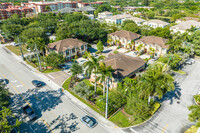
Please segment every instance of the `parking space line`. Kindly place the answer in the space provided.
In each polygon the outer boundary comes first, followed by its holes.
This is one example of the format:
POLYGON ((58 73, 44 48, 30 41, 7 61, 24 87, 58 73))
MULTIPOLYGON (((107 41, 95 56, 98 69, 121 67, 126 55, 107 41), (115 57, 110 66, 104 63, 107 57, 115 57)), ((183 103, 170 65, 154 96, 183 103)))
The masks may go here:
MULTIPOLYGON (((34 110, 31 106, 31 105, 21 94, 11 82, 10 84, 17 92, 24 101, 34 110)), ((45 122, 45 121, 41 116, 40 118, 43 122, 49 129, 52 133, 55 133, 53 131, 49 126, 47 122, 45 122)), ((2 74, 4 78, 8 78, 3 74, 2 74)))

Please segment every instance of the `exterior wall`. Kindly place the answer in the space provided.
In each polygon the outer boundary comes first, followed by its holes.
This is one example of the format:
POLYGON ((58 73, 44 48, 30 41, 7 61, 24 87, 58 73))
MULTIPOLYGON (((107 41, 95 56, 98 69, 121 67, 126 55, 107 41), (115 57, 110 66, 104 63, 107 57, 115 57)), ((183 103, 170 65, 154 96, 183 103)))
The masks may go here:
POLYGON ((65 57, 67 61, 69 61, 75 57, 75 55, 80 54, 77 56, 82 56, 85 52, 86 50, 87 52, 87 44, 85 45, 81 45, 84 47, 75 47, 71 49, 66 50, 64 54, 65 57))
POLYGON ((106 19, 104 18, 109 17, 113 15, 114 14, 109 14, 99 13, 98 16, 99 19, 106 19))
POLYGON ((161 27, 162 28, 166 27, 167 25, 158 24, 154 23, 150 23, 144 22, 143 25, 147 25, 153 28, 161 27))
POLYGON ((150 48, 153 48, 155 51, 156 56, 158 56, 163 55, 167 53, 167 48, 163 48, 156 44, 146 44, 142 42, 136 42, 135 44, 135 48, 136 48, 142 44, 143 47, 140 49, 144 51, 146 50, 147 53, 150 53, 151 52, 150 48))

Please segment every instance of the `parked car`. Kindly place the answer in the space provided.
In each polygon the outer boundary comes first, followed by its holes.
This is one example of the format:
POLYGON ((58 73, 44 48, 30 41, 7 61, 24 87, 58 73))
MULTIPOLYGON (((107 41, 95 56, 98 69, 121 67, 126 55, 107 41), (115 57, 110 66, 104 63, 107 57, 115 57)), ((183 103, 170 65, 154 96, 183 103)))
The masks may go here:
POLYGON ((23 109, 23 111, 27 116, 28 114, 28 117, 30 120, 31 121, 36 119, 37 117, 37 116, 34 111, 29 105, 25 105, 22 109, 23 109))
POLYGON ((12 42, 11 45, 15 46, 19 46, 19 44, 14 42, 12 42))
POLYGON ((33 85, 37 87, 41 87, 42 86, 42 82, 37 80, 33 80, 32 83, 33 85))
POLYGON ((62 69, 65 70, 69 68, 70 67, 65 64, 59 64, 61 65, 57 65, 62 69))
POLYGON ((89 127, 92 128, 94 128, 98 123, 94 118, 86 115, 87 116, 83 116, 81 119, 81 121, 89 127))

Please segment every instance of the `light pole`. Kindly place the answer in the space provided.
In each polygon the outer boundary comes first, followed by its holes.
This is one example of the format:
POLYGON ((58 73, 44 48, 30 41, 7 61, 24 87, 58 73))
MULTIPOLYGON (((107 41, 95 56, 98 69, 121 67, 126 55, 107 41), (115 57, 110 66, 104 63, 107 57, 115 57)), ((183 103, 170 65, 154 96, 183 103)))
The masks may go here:
POLYGON ((43 70, 41 69, 41 65, 39 56, 36 44, 35 42, 35 47, 38 59, 39 65, 39 71, 43 70))
POLYGON ((19 37, 18 35, 18 40, 20 48, 22 58, 24 61, 24 57, 23 52, 21 46, 20 39, 19 41, 19 37))
POLYGON ((108 118, 108 98, 109 94, 108 96, 109 90, 109 78, 108 76, 107 82, 107 86, 106 99, 106 105, 105 118, 108 118))

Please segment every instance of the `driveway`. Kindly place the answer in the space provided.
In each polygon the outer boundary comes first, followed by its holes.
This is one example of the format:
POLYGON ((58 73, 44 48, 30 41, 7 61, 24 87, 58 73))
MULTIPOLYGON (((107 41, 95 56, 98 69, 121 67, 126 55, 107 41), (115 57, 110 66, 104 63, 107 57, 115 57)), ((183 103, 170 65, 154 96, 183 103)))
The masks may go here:
POLYGON ((175 76, 176 86, 175 91, 169 92, 167 93, 161 101, 162 101, 162 105, 158 112, 147 122, 139 126, 125 129, 123 130, 127 132, 149 133, 182 133, 186 131, 193 123, 188 120, 188 115, 190 112, 187 107, 194 104, 193 97, 193 95, 197 94, 198 91, 200 86, 200 60, 196 60, 196 63, 190 66, 185 66, 183 70, 188 73, 186 74, 188 75, 182 75, 180 74, 175 76))
POLYGON ((68 73, 61 71, 57 72, 47 73, 43 74, 46 76, 56 83, 57 85, 62 86, 62 84, 66 79, 70 77, 70 73, 69 75, 68 73))

